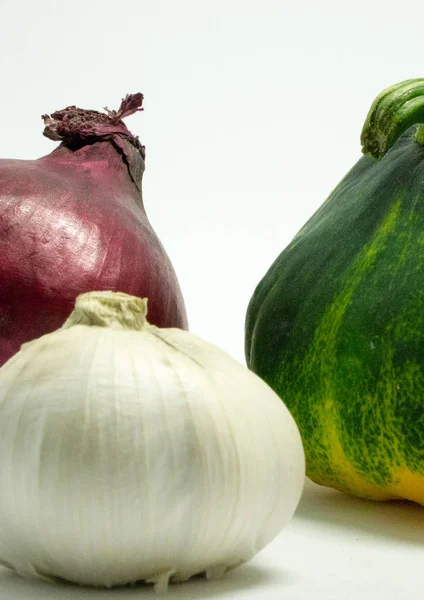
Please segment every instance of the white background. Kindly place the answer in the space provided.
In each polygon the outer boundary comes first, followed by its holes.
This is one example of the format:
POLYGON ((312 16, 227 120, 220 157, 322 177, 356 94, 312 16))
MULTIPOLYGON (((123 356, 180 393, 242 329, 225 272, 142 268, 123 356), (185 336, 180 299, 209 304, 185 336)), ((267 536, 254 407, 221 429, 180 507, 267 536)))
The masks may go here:
MULTIPOLYGON (((145 112, 129 118, 126 123, 148 148, 144 191, 145 209, 175 266, 186 301, 191 330, 243 360, 244 316, 252 291, 274 259, 360 156, 359 134, 370 103, 383 88, 407 78, 424 76, 423 2, 278 0, 127 0, 123 2, 104 0, 40 1, 0 0, 0 158, 36 158, 51 151, 55 144, 42 137, 41 115, 74 104, 84 108, 117 108, 125 93, 144 92, 145 112)), ((288 529, 253 561, 220 583, 195 582, 171 589, 172 598, 324 598, 328 600, 346 598, 420 599, 424 551, 424 514, 419 507, 407 505, 374 505, 308 485, 298 512, 288 529)), ((34 600, 57 598, 150 598, 149 589, 98 592, 29 583, 6 571, 0 571, 0 598, 34 600)))

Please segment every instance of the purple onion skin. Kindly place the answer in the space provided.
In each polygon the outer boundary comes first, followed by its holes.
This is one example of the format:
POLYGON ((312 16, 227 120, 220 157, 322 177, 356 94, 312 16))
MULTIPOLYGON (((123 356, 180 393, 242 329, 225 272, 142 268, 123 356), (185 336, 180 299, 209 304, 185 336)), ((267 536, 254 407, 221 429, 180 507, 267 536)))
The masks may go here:
POLYGON ((87 291, 102 290, 119 291, 148 299, 149 321, 157 326, 187 328, 185 305, 173 267, 160 241, 150 225, 143 206, 141 184, 144 167, 144 148, 126 128, 122 119, 140 108, 142 98, 140 94, 126 97, 117 113, 108 110, 108 115, 69 107, 44 119, 47 124, 45 136, 63 141, 51 154, 36 160, 0 160, 0 365, 4 364, 26 342, 59 328, 72 311, 76 295, 87 291), (133 104, 126 112, 124 102, 133 104), (134 97, 139 99, 138 106, 134 109, 134 97))

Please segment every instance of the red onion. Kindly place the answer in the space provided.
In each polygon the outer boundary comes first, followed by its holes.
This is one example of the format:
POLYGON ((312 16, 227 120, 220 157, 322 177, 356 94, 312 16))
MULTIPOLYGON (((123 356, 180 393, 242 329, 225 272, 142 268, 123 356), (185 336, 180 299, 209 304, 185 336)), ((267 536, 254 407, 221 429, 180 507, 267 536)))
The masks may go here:
POLYGON ((149 320, 158 326, 187 328, 185 306, 173 267, 161 243, 150 225, 143 206, 141 185, 144 168, 145 151, 138 138, 131 134, 122 119, 142 109, 143 94, 127 95, 118 110, 104 113, 70 107, 43 117, 45 124, 44 136, 62 142, 52 153, 36 160, 0 160, 0 365, 17 352, 21 344, 60 327, 72 310, 76 296, 86 291, 103 290, 119 291, 149 299, 149 320))

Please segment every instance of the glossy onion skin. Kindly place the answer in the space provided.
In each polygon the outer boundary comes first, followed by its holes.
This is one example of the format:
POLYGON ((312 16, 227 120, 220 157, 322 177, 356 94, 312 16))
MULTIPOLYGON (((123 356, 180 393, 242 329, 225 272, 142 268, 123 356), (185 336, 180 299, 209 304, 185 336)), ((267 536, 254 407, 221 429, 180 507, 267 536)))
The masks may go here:
POLYGON ((407 130, 380 160, 363 156, 275 261, 258 286, 249 304, 246 323, 246 357, 249 367, 260 376, 280 395, 296 420, 303 438, 308 476, 316 482, 374 500, 408 499, 424 505, 424 146, 415 139, 416 126, 407 130))
POLYGON ((141 191, 141 179, 145 160, 138 148, 123 136, 114 136, 126 150, 124 154, 112 140, 104 139, 70 146, 64 142, 48 156, 35 160, 0 160, 0 365, 18 351, 21 344, 60 327, 72 310, 76 296, 84 291, 97 290, 121 291, 148 298, 150 321, 161 327, 188 327, 184 302, 173 267, 161 243, 150 225, 143 206, 141 191), (133 174, 138 173, 139 180, 134 182, 128 163, 129 156, 133 174))

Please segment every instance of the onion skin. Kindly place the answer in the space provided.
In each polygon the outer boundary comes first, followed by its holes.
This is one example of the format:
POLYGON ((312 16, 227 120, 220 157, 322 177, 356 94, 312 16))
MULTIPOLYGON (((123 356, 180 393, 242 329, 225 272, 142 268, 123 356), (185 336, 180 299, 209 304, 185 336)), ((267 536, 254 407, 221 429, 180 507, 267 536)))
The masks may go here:
POLYGON ((141 188, 145 154, 144 148, 125 126, 122 118, 140 109, 142 94, 125 97, 118 112, 110 111, 106 114, 69 107, 44 118, 46 125, 45 136, 62 142, 51 154, 36 160, 0 160, 0 366, 17 352, 23 343, 59 328, 72 310, 76 297, 81 293, 94 290, 120 291, 149 299, 149 314, 151 322, 157 326, 187 328, 187 320, 183 297, 172 265, 160 241, 151 227, 144 209, 141 188))

